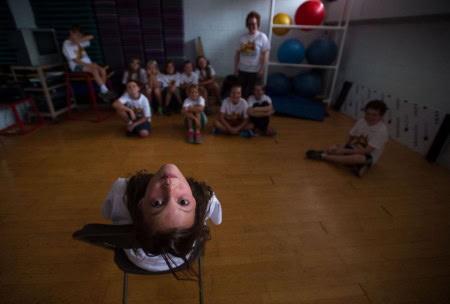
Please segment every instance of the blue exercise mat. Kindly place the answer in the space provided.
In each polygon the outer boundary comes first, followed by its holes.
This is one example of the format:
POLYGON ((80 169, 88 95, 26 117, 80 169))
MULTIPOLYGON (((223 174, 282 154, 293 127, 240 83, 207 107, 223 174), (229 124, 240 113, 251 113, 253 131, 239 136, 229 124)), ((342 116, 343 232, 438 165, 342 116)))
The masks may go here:
POLYGON ((306 98, 295 95, 288 95, 286 96, 270 96, 276 113, 281 114, 319 121, 323 121, 326 114, 324 106, 321 102, 306 98))

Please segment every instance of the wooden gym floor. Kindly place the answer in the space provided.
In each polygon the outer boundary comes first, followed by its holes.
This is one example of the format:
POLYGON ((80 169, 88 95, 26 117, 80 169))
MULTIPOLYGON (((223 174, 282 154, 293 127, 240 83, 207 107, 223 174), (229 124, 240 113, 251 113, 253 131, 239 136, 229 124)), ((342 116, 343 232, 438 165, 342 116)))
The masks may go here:
MULTIPOLYGON (((122 123, 116 116, 101 123, 94 123, 64 120, 58 124, 48 124, 27 137, 0 137, 0 236, 3 244, 0 253, 0 303, 121 303, 122 275, 113 262, 111 252, 72 240, 71 234, 86 223, 105 222, 99 215, 102 202, 113 180, 143 168, 155 170, 166 161, 176 163, 184 172, 212 184, 223 207, 223 224, 212 228, 212 239, 208 244, 205 259, 205 303, 328 303, 450 303, 450 173, 397 143, 389 140, 382 158, 363 178, 354 177, 349 171, 326 163, 305 160, 305 149, 343 141, 353 121, 342 114, 332 112, 324 123, 283 117, 274 117, 271 124, 280 134, 276 137, 236 138, 204 134, 204 143, 198 146, 185 143, 181 116, 154 117, 152 137, 143 139, 125 137, 122 123)), ((196 283, 176 281, 172 276, 141 277, 130 275, 128 303, 198 303, 196 283)))

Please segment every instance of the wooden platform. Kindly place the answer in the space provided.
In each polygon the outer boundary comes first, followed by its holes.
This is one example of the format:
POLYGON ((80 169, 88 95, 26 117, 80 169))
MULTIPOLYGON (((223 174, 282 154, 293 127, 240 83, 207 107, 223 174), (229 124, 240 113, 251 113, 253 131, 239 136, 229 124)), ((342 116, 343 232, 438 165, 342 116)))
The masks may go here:
MULTIPOLYGON (((395 142, 389 142, 381 159, 363 178, 355 177, 348 171, 323 162, 305 160, 305 149, 342 141, 353 123, 351 119, 339 113, 332 113, 323 123, 276 116, 271 123, 280 134, 276 137, 237 138, 205 134, 203 143, 197 146, 185 143, 181 116, 154 117, 152 135, 148 139, 126 138, 121 120, 116 117, 98 124, 66 120, 56 125, 49 124, 27 137, 0 138, 0 236, 3 244, 0 253, 0 303, 121 303, 122 274, 113 263, 110 252, 72 240, 71 233, 88 222, 105 222, 100 216, 100 208, 112 182, 117 179, 144 167, 154 171, 164 162, 175 162, 187 174, 212 184, 223 206, 224 224, 212 228, 212 239, 208 244, 205 259, 205 302, 218 304, 239 303, 245 304, 288 303, 328 304, 335 303, 450 303, 450 173, 395 142)), ((131 276, 129 284, 129 303, 198 303, 196 283, 177 281, 169 275, 158 277, 131 276)))

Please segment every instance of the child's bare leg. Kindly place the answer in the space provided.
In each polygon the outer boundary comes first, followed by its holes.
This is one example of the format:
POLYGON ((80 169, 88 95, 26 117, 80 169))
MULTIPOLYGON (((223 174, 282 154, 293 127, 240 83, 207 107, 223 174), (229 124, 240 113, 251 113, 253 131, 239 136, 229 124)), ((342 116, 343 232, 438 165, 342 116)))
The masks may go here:
POLYGON ((130 117, 129 117, 127 112, 124 110, 117 109, 116 111, 119 116, 125 121, 128 122, 130 121, 130 117))
POLYGON ((165 100, 165 107, 168 107, 170 103, 171 99, 173 95, 174 91, 172 88, 168 88, 166 93, 165 100))
POLYGON ((330 162, 345 165, 355 165, 364 164, 366 161, 366 156, 361 154, 357 154, 339 155, 332 155, 325 153, 321 158, 330 162))
POLYGON ((98 66, 100 65, 95 64, 96 68, 99 70, 100 76, 102 80, 103 83, 106 84, 106 75, 107 77, 106 69, 102 67, 98 66))
POLYGON ((98 68, 95 67, 97 66, 93 64, 83 65, 83 71, 85 72, 89 72, 94 78, 94 80, 97 84, 100 87, 104 86, 105 82, 103 80, 101 76, 98 68))
POLYGON ((215 120, 213 124, 215 128, 216 128, 224 132, 229 133, 229 132, 225 125, 220 122, 219 120, 215 120))
POLYGON ((249 122, 247 124, 243 126, 241 130, 243 131, 245 130, 249 130, 254 129, 254 127, 253 123, 249 122))
POLYGON ((154 93, 157 101, 159 105, 162 105, 162 98, 161 91, 159 87, 155 87, 157 88, 154 88, 154 93))
POLYGON ((332 155, 345 155, 349 153, 346 153, 344 149, 345 149, 343 145, 339 144, 337 144, 335 145, 329 146, 326 151, 327 154, 332 155))

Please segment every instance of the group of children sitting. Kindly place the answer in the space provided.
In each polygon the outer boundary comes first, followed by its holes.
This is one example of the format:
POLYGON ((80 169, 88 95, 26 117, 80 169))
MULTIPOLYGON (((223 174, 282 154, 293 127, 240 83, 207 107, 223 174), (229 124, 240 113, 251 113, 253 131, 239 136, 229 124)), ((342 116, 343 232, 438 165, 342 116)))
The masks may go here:
MULTIPOLYGON (((177 73, 174 61, 169 60, 165 65, 164 74, 159 71, 158 63, 154 60, 150 60, 147 64, 145 69, 141 67, 140 58, 131 58, 123 75, 122 83, 126 86, 124 94, 118 98, 106 86, 106 70, 91 61, 84 48, 88 46, 93 35, 84 35, 77 25, 70 29, 68 38, 63 44, 63 52, 67 59, 70 69, 74 72, 88 72, 92 74, 100 89, 99 97, 108 102, 113 101, 113 106, 120 117, 127 122, 127 135, 137 134, 145 138, 151 133, 151 109, 153 104, 158 115, 170 115, 174 111, 178 113, 182 112, 185 124, 188 129, 187 140, 191 143, 201 143, 201 130, 206 124, 207 120, 206 115, 211 113, 210 101, 207 96, 212 96, 220 103, 220 88, 215 76, 215 71, 204 56, 199 56, 196 61, 196 68, 195 72, 192 62, 185 61, 183 67, 183 73, 177 73)), ((218 120, 214 122, 213 133, 218 134, 230 134, 248 137, 259 134, 272 136, 276 133, 269 127, 269 116, 274 113, 270 97, 266 96, 262 84, 256 84, 253 96, 249 97, 248 102, 241 97, 241 87, 236 84, 231 87, 229 96, 222 101, 218 120)))
MULTIPOLYGON (((125 93, 112 103, 117 112, 126 122, 128 135, 136 134, 146 138, 151 132, 151 104, 156 105, 158 115, 170 115, 172 111, 181 112, 184 117, 184 123, 188 129, 187 138, 188 143, 201 143, 201 129, 205 127, 210 103, 208 96, 212 96, 220 102, 220 92, 219 85, 215 78, 215 72, 204 56, 198 56, 197 61, 197 68, 194 72, 192 62, 184 61, 184 73, 176 73, 174 61, 168 61, 165 67, 165 73, 160 73, 157 62, 153 60, 148 62, 145 70, 141 67, 139 58, 132 58, 129 63, 128 68, 124 73, 122 81, 126 86, 125 93)), ((255 87, 253 95, 249 97, 248 102, 241 97, 241 88, 239 84, 234 84, 231 88, 229 96, 222 101, 219 118, 214 123, 213 133, 218 134, 229 134, 250 137, 254 135, 275 135, 274 131, 268 127, 270 115, 274 113, 270 97, 264 94, 264 86, 259 82, 255 87)))
MULTIPOLYGON (((184 61, 184 73, 177 73, 174 62, 168 61, 165 67, 165 73, 160 73, 157 62, 151 59, 147 64, 146 70, 142 69, 139 58, 132 58, 123 76, 123 84, 127 85, 124 94, 117 99, 105 85, 106 73, 104 69, 91 61, 84 49, 93 37, 92 35, 83 35, 79 27, 71 27, 68 39, 64 42, 63 51, 73 72, 90 72, 100 88, 100 97, 108 101, 114 100, 113 106, 121 118, 127 122, 127 135, 137 134, 142 137, 147 137, 151 130, 151 101, 155 100, 158 114, 170 115, 171 111, 182 112, 187 130, 187 139, 189 143, 201 143, 201 129, 206 125, 207 119, 206 114, 209 104, 208 96, 214 96, 216 101, 220 101, 220 89, 215 77, 215 71, 204 56, 197 57, 197 68, 194 72, 192 61, 184 61)), ((389 137, 388 131, 382 120, 387 108, 383 101, 373 100, 366 104, 364 118, 360 119, 350 131, 348 139, 344 145, 334 145, 325 150, 308 150, 305 157, 315 160, 324 160, 334 163, 352 166, 356 174, 360 176, 373 164, 378 160, 389 137)), ((263 83, 256 83, 252 94, 246 101, 242 96, 242 87, 236 83, 231 86, 228 96, 221 103, 219 118, 213 124, 213 133, 236 135, 247 137, 258 135, 274 136, 276 132, 269 127, 269 118, 274 112, 271 99, 264 92, 263 83)))

